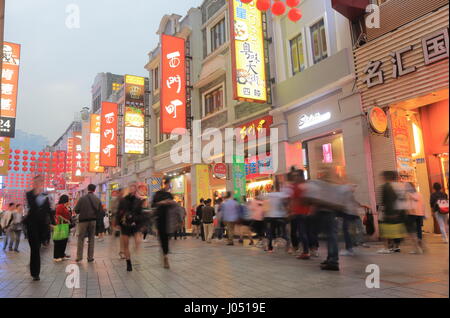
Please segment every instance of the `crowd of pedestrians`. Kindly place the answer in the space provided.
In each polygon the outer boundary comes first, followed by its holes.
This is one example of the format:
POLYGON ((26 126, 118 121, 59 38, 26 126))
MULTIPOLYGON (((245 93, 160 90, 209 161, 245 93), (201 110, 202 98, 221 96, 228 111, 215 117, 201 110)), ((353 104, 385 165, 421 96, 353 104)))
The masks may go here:
MULTIPOLYGON (((247 237, 249 245, 264 249, 268 253, 273 253, 275 248, 280 247, 298 259, 306 261, 319 256, 319 241, 325 241, 327 254, 320 266, 324 270, 339 271, 339 257, 355 256, 355 246, 368 247, 365 237, 375 234, 374 219, 369 207, 355 200, 356 185, 349 184, 332 170, 325 170, 317 180, 306 181, 304 170, 292 169, 285 179, 285 183, 276 182, 271 192, 265 193, 257 192, 254 198, 235 198, 230 191, 222 198, 200 200, 199 204, 191 209, 192 237, 210 244, 214 241, 225 239, 227 246, 235 245, 236 238, 241 245, 247 237), (344 249, 339 250, 338 239, 339 233, 343 235, 344 249)), ((34 178, 33 189, 26 193, 27 211, 20 204, 10 203, 7 209, 0 214, 0 234, 4 233, 3 252, 18 252, 22 232, 30 244, 30 272, 33 280, 40 280, 40 252, 52 239, 54 247, 53 259, 57 264, 72 257, 65 253, 72 229, 76 229, 77 241, 76 262, 82 262, 87 238, 87 262, 94 262, 96 237, 100 243, 105 232, 119 238, 119 258, 125 260, 127 272, 133 270, 130 241, 134 241, 135 251, 139 252, 140 243, 151 233, 159 239, 163 267, 169 269, 169 238, 186 239, 186 210, 171 194, 170 179, 164 179, 160 190, 150 199, 140 191, 136 183, 131 183, 126 190, 120 189, 115 191, 110 207, 110 211, 106 211, 100 200, 95 194, 96 186, 91 184, 87 189, 87 194, 79 198, 73 210, 68 195, 61 195, 54 209, 49 195, 44 192, 44 180, 40 175, 34 178)), ((408 245, 411 254, 424 254, 427 249, 422 236, 424 219, 432 216, 427 213, 425 202, 415 184, 400 182, 398 172, 386 170, 382 175, 384 182, 380 190, 382 207, 379 212, 379 234, 385 246, 377 252, 381 254, 393 254, 401 251, 402 246, 408 245)), ((441 230, 443 242, 448 243, 448 197, 439 183, 435 183, 429 204, 441 230)))

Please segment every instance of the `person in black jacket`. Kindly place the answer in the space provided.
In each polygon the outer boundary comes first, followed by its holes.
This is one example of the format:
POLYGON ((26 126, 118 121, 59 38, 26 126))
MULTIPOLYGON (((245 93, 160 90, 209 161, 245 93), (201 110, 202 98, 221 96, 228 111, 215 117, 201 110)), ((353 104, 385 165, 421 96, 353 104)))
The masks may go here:
POLYGON ((198 206, 196 210, 196 217, 199 221, 200 230, 202 241, 205 241, 205 234, 203 225, 202 220, 203 216, 202 215, 203 209, 205 206, 205 202, 203 198, 200 199, 200 203, 198 206))
POLYGON ((156 209, 155 217, 156 215, 158 233, 161 246, 163 254, 163 258, 164 268, 168 269, 170 268, 168 258, 169 248, 168 223, 168 218, 169 208, 176 204, 172 195, 169 191, 170 189, 170 179, 167 178, 163 180, 163 187, 160 191, 156 192, 153 198, 152 205, 153 208, 157 208, 156 209))
POLYGON ((34 181, 33 190, 26 193, 26 197, 29 209, 28 213, 23 223, 26 226, 27 230, 28 239, 30 247, 30 272, 34 281, 40 280, 40 250, 41 246, 48 238, 48 220, 52 218, 53 213, 52 213, 50 201, 47 194, 43 193, 44 185, 44 180, 42 176, 35 176, 34 181))
POLYGON ((143 207, 146 201, 137 195, 137 187, 134 183, 129 186, 129 193, 120 201, 118 210, 116 224, 120 225, 121 233, 121 240, 124 254, 126 259, 127 267, 127 271, 132 271, 132 266, 129 245, 130 237, 134 237, 136 249, 139 247, 141 236, 138 234, 144 225, 144 220, 143 207))

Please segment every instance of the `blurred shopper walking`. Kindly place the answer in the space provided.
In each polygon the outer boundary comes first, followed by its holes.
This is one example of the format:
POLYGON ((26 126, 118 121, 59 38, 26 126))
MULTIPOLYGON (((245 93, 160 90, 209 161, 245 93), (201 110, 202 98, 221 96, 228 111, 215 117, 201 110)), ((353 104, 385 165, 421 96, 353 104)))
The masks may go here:
POLYGON ((135 249, 138 250, 142 239, 140 231, 144 225, 144 219, 143 208, 146 201, 138 194, 136 183, 132 183, 129 187, 129 192, 120 202, 116 222, 120 227, 121 234, 120 238, 122 242, 124 256, 125 256, 127 267, 127 271, 132 271, 132 267, 129 243, 132 236, 135 242, 135 249))
POLYGON ((239 243, 243 244, 244 242, 244 237, 247 236, 250 241, 249 244, 250 246, 254 245, 253 236, 253 234, 250 227, 252 222, 251 221, 251 212, 250 214, 249 204, 250 204, 247 200, 246 196, 242 196, 242 202, 239 206, 239 219, 238 223, 239 233, 239 243))
POLYGON ((259 191, 257 191, 254 199, 250 201, 249 205, 249 209, 251 214, 251 224, 252 230, 256 233, 258 241, 257 247, 262 247, 265 236, 264 212, 264 202, 261 196, 259 191))
POLYGON ((406 221, 407 229, 411 239, 412 243, 413 249, 409 254, 422 254, 425 250, 425 245, 423 241, 423 231, 422 231, 424 219, 429 217, 426 212, 424 201, 422 195, 417 191, 416 186, 412 183, 409 184, 408 199, 410 202, 410 209, 406 212, 408 213, 406 221))
POLYGON ((201 224, 198 214, 197 216, 195 205, 194 205, 191 210, 191 216, 192 234, 192 238, 194 238, 198 239, 200 236, 200 224, 201 224))
POLYGON ((442 191, 442 186, 438 183, 434 183, 433 188, 434 192, 430 195, 430 204, 431 208, 434 213, 439 225, 442 238, 445 243, 449 242, 448 238, 449 230, 449 206, 448 195, 442 191))
POLYGON ((218 198, 215 203, 214 208, 215 212, 214 223, 215 232, 214 235, 216 239, 221 240, 222 240, 223 236, 224 228, 222 218, 222 211, 221 213, 222 207, 222 202, 223 202, 222 198, 218 198))
POLYGON ((169 237, 168 228, 169 210, 172 206, 176 204, 170 191, 170 179, 167 178, 163 180, 163 187, 160 191, 156 192, 153 198, 152 205, 153 208, 156 208, 156 213, 157 225, 158 233, 163 255, 163 260, 164 268, 169 269, 170 267, 168 258, 169 248, 169 237))
POLYGON ((14 238, 14 234, 12 230, 13 228, 14 215, 15 207, 15 203, 10 203, 7 210, 3 213, 1 221, 1 226, 3 230, 5 233, 5 237, 3 247, 3 251, 6 251, 9 243, 9 250, 12 251, 12 246, 14 238))
POLYGON ((204 229, 202 221, 203 216, 202 218, 203 209, 205 206, 205 201, 202 197, 200 200, 200 204, 197 206, 196 210, 196 214, 199 225, 200 234, 202 241, 205 241, 205 236, 204 229))
POLYGON ((40 280, 40 248, 46 239, 48 228, 48 219, 52 218, 51 204, 47 194, 44 191, 44 178, 41 176, 35 176, 33 183, 33 189, 26 194, 27 203, 29 210, 23 222, 27 229, 28 240, 30 247, 30 272, 34 281, 40 280))
POLYGON ((239 205, 232 197, 231 192, 227 192, 224 203, 222 205, 222 218, 226 228, 227 233, 228 241, 227 245, 230 246, 234 245, 234 234, 235 226, 239 219, 238 213, 239 209, 239 205))
POLYGON ((269 207, 268 211, 265 216, 265 221, 267 228, 267 235, 268 243, 266 249, 267 252, 272 253, 273 251, 273 240, 278 237, 287 240, 286 224, 287 212, 285 200, 289 198, 289 193, 280 191, 281 185, 277 182, 275 185, 275 192, 267 193, 266 198, 268 199, 269 207))
POLYGON ((78 233, 77 256, 76 261, 81 262, 83 258, 84 241, 86 236, 88 237, 88 262, 93 262, 94 260, 95 237, 96 231, 96 223, 98 216, 103 210, 101 202, 94 193, 96 189, 96 185, 90 184, 88 187, 88 193, 80 198, 76 204, 75 211, 79 216, 78 233))
POLYGON ((384 240, 385 244, 385 248, 378 251, 381 254, 390 254, 396 252, 400 252, 400 242, 406 235, 405 219, 409 204, 405 184, 398 182, 398 172, 394 171, 385 171, 382 175, 385 182, 382 188, 382 201, 384 209, 380 226, 380 235, 384 240))

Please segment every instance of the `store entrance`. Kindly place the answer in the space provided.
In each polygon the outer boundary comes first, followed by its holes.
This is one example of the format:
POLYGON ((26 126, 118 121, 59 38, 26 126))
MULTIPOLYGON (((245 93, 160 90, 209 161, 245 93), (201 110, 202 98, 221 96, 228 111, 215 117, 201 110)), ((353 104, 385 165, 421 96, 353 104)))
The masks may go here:
MULTIPOLYGON (((391 110, 392 131, 397 159, 397 166, 403 182, 412 182, 423 196, 427 213, 431 213, 431 209, 428 203, 434 183, 439 183, 448 195, 449 191, 449 174, 448 169, 449 147, 449 109, 448 111, 449 100, 445 99, 437 102, 419 107, 414 107, 412 102, 402 109, 398 108, 391 110)), ((439 233, 439 229, 433 217, 425 221, 424 228, 425 232, 439 233)))
POLYGON ((328 135, 318 138, 303 142, 303 158, 304 168, 307 174, 307 179, 319 179, 325 171, 332 168, 340 177, 344 178, 346 175, 346 165, 343 138, 343 134, 338 132, 333 132, 328 135))

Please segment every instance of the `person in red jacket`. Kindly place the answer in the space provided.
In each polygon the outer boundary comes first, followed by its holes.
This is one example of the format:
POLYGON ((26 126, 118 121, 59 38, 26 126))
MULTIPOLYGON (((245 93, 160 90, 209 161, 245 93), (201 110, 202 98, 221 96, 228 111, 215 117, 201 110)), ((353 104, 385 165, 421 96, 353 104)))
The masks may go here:
MULTIPOLYGON (((58 224, 70 223, 71 217, 71 213, 68 208, 69 204, 69 197, 66 195, 62 195, 60 198, 56 208, 55 223, 58 224)), ((66 246, 67 248, 68 238, 64 240, 54 241, 54 261, 59 262, 70 259, 70 256, 65 254, 66 246)))
POLYGON ((303 186, 305 182, 304 171, 302 170, 297 170, 293 169, 289 175, 289 178, 292 183, 290 184, 291 192, 290 217, 291 221, 291 240, 293 248, 295 251, 299 249, 299 244, 302 243, 303 248, 303 252, 299 254, 297 258, 302 259, 310 259, 310 251, 308 235, 308 225, 307 218, 310 213, 310 206, 306 205, 302 202, 303 186))

